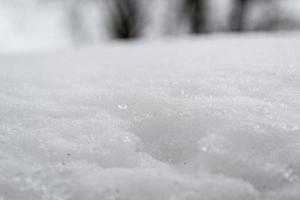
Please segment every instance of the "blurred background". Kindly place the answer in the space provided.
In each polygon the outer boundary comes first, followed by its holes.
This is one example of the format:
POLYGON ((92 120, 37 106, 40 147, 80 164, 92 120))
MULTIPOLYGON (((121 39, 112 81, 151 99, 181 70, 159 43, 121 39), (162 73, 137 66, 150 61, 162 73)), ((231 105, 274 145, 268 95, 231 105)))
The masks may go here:
POLYGON ((127 41, 155 38, 170 37, 180 37, 191 35, 222 33, 235 33, 239 34, 253 32, 277 32, 296 31, 300 29, 300 0, 295 0, 0 0, 0 52, 18 52, 47 50, 56 48, 92 45, 120 40, 127 41))

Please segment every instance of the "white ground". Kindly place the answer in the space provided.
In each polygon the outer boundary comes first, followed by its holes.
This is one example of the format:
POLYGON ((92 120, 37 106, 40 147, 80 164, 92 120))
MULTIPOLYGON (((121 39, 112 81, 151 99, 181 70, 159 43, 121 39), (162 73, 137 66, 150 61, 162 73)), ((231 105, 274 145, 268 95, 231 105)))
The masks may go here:
POLYGON ((300 200, 300 36, 241 36, 240 37, 220 36, 189 40, 106 45, 79 51, 70 51, 36 55, 0 56, 0 200, 210 200, 300 200))

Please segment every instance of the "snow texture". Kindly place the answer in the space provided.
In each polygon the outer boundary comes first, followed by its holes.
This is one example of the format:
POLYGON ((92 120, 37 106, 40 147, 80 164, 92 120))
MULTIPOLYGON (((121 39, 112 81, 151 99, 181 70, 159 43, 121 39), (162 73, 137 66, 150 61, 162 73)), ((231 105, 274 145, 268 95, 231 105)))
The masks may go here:
POLYGON ((170 200, 300 200, 300 37, 295 34, 283 36, 217 36, 161 42, 116 43, 110 47, 108 44, 83 50, 9 56, 0 55, 0 200, 170 200))

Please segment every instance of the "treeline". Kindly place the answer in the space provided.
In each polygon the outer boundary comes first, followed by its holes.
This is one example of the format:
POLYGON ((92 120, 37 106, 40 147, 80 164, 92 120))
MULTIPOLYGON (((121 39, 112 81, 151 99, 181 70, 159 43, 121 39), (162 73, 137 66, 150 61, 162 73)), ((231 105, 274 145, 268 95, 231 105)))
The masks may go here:
MULTIPOLYGON (((169 18, 164 15, 161 20, 165 22, 166 30, 170 24, 174 24, 171 32, 176 32, 176 27, 185 27, 186 32, 192 34, 202 34, 214 31, 210 28, 212 23, 210 19, 214 17, 213 9, 214 5, 210 0, 56 0, 63 4, 67 23, 71 33, 75 39, 79 41, 87 38, 85 33, 87 28, 86 22, 83 18, 84 13, 89 11, 82 11, 82 7, 89 5, 94 8, 98 9, 101 14, 98 17, 105 22, 100 25, 108 34, 110 38, 128 40, 138 38, 143 36, 144 32, 148 25, 148 15, 156 11, 150 9, 158 9, 150 5, 158 1, 164 1, 171 6, 165 11, 172 13, 173 18, 169 18)), ((276 30, 278 27, 288 25, 292 27, 294 22, 292 18, 282 17, 278 2, 281 0, 231 0, 230 9, 227 26, 220 30, 225 31, 242 32, 260 30, 269 31, 276 30), (262 6, 269 9, 265 11, 264 16, 253 25, 249 19, 253 8, 262 6)), ((52 0, 40 0, 44 2, 52 0)))

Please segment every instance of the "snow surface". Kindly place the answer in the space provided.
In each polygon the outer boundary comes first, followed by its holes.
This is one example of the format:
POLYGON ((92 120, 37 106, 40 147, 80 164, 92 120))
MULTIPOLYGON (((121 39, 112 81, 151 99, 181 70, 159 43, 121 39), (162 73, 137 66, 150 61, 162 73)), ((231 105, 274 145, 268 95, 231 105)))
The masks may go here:
POLYGON ((283 36, 217 36, 161 42, 116 43, 82 50, 26 55, 0 55, 0 200, 7 200, 200 200, 300 200, 300 37, 295 34, 283 36))

